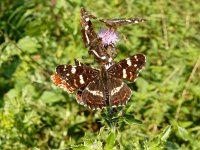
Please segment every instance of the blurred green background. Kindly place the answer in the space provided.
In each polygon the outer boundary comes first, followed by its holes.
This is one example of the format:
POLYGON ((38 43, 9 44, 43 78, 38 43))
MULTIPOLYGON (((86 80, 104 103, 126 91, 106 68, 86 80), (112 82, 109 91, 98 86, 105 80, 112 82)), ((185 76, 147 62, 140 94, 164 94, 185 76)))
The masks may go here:
MULTIPOLYGON (((0 149, 106 149, 120 149, 124 150, 135 149, 165 149, 169 150, 184 149, 196 150, 200 149, 200 50, 200 2, 196 0, 192 1, 188 0, 183 1, 179 0, 169 1, 159 0, 155 1, 119 0, 108 1, 54 0, 49 1, 35 0, 0 0, 0 7, 0 149), (120 27, 118 31, 121 38, 118 44, 120 50, 116 59, 118 61, 136 53, 144 53, 147 57, 147 65, 141 72, 136 82, 128 84, 133 91, 133 95, 126 106, 112 117, 108 119, 106 110, 92 111, 78 104, 73 96, 52 84, 50 77, 57 65, 64 64, 74 64, 75 58, 84 63, 91 63, 94 59, 88 56, 87 50, 82 42, 80 28, 80 7, 84 7, 91 13, 101 18, 136 17, 145 17, 149 22, 120 27)), ((105 25, 96 22, 97 30, 105 25)))

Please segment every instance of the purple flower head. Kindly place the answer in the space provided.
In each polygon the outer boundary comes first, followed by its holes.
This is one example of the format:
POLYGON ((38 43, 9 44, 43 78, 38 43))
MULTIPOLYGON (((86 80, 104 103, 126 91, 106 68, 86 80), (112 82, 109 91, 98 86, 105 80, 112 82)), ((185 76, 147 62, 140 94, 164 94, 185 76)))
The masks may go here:
POLYGON ((112 44, 116 44, 116 43, 119 39, 118 35, 117 34, 114 30, 108 29, 103 29, 101 30, 100 30, 98 34, 101 39, 102 37, 102 44, 105 46, 112 44))

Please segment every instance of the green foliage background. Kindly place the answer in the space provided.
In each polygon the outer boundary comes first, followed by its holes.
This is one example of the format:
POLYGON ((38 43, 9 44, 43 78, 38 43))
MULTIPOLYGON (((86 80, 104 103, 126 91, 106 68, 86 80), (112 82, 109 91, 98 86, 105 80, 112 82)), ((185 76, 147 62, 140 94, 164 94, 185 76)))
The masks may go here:
MULTIPOLYGON (((200 70, 199 66, 200 62, 200 4, 198 0, 191 1, 187 0, 183 1, 179 0, 169 1, 160 0, 154 1, 119 0, 109 1, 53 0, 49 1, 33 0, 0 0, 0 7, 0 128, 0 149, 122 149, 126 150, 133 149, 191 149, 196 150, 200 149, 200 70), (144 53, 147 57, 147 64, 135 84, 128 84, 133 90, 133 95, 126 106, 112 117, 108 118, 106 110, 91 111, 83 106, 78 105, 73 96, 54 86, 50 78, 56 66, 60 64, 73 64, 75 58, 85 63, 92 63, 92 58, 88 54, 82 42, 80 30, 80 7, 86 7, 92 14, 105 18, 130 17, 143 17, 149 20, 145 23, 126 26, 118 28, 122 39, 118 44, 120 51, 115 61, 117 61, 138 53, 144 53), (87 59, 82 59, 83 55, 87 59)), ((98 23, 97 27, 104 26, 98 23)))

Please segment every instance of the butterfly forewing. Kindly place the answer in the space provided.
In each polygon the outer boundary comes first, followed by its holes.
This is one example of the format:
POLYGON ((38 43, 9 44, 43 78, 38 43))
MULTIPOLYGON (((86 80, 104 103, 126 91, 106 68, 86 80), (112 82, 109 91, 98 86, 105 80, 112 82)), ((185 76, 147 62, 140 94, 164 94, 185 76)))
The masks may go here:
POLYGON ((82 31, 81 29, 83 41, 85 45, 85 47, 89 47, 92 43, 93 41, 94 43, 96 39, 97 41, 98 36, 95 31, 93 27, 92 22, 91 23, 90 18, 87 12, 83 7, 81 10, 81 23, 82 31))
POLYGON ((82 8, 81 11, 81 16, 82 38, 84 43, 86 47, 89 47, 89 54, 93 54, 98 63, 102 63, 111 62, 112 60, 112 59, 106 51, 105 47, 104 47, 101 39, 95 31, 93 27, 91 20, 90 22, 91 14, 90 16, 84 8, 82 8))
POLYGON ((130 57, 126 59, 122 60, 119 62, 115 64, 108 69, 108 72, 109 76, 113 77, 127 80, 133 82, 137 78, 138 74, 143 67, 145 66, 146 60, 145 55, 141 54, 137 54, 135 55, 130 57))
POLYGON ((107 26, 119 26, 131 24, 141 23, 146 21, 146 19, 140 18, 130 18, 126 19, 116 19, 104 20, 104 24, 105 22, 107 26))
POLYGON ((55 84, 61 87, 70 87, 70 89, 66 90, 70 92, 74 91, 78 89, 84 88, 85 87, 99 75, 99 71, 90 67, 87 66, 80 63, 81 64, 76 66, 68 65, 60 65, 57 67, 55 72, 53 76, 53 81, 54 79, 55 84))

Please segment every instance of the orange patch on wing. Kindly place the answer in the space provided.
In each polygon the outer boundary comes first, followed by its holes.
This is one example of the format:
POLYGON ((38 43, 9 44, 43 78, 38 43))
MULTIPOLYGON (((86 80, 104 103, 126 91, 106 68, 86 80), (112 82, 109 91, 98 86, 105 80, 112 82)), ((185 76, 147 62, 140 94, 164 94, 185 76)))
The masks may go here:
POLYGON ((62 81, 56 73, 54 73, 51 77, 55 84, 58 85, 62 83, 62 81))
POLYGON ((77 87, 78 87, 78 86, 75 79, 74 80, 74 86, 77 87))
POLYGON ((131 81, 133 77, 133 76, 132 72, 130 72, 130 76, 131 74, 130 79, 131 81))
POLYGON ((54 82, 55 85, 61 88, 63 88, 68 92, 72 92, 72 88, 66 83, 66 81, 61 80, 59 76, 58 77, 57 73, 54 73, 51 77, 54 82))
POLYGON ((122 99, 125 99, 127 97, 127 93, 126 92, 122 99))

